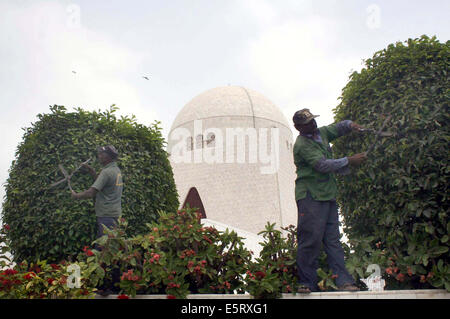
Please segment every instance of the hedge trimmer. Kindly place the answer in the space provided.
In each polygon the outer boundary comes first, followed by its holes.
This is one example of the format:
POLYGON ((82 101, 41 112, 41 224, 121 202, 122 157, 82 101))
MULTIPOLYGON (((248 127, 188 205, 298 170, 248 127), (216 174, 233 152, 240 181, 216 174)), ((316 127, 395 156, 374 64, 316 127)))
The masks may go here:
POLYGON ((89 158, 89 159, 82 163, 69 175, 65 168, 60 163, 58 166, 59 170, 61 171, 64 176, 64 178, 56 182, 51 184, 50 187, 54 187, 58 185, 67 181, 69 189, 72 191, 73 191, 72 186, 71 188, 70 180, 74 173, 79 170, 82 166, 86 164, 90 161, 91 161, 91 158, 89 158))
POLYGON ((376 135, 375 140, 370 146, 368 150, 366 152, 365 151, 366 155, 370 152, 372 152, 376 145, 380 137, 389 137, 393 135, 393 133, 383 131, 392 116, 390 115, 388 116, 387 116, 383 123, 381 127, 378 131, 375 131, 374 129, 370 129, 364 128, 359 130, 362 132, 368 132, 373 133, 376 135))

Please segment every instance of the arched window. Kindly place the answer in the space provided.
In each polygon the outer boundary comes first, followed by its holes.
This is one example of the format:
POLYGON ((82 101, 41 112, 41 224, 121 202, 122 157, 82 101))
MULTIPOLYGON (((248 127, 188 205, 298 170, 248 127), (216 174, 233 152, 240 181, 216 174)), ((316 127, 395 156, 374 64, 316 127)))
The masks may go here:
POLYGON ((187 150, 190 151, 193 149, 193 139, 192 137, 188 137, 186 140, 187 144, 186 147, 187 145, 187 150))
POLYGON ((207 147, 215 147, 215 134, 213 133, 209 133, 207 136, 206 143, 207 147))
POLYGON ((203 148, 203 135, 198 135, 196 138, 196 148, 203 148))

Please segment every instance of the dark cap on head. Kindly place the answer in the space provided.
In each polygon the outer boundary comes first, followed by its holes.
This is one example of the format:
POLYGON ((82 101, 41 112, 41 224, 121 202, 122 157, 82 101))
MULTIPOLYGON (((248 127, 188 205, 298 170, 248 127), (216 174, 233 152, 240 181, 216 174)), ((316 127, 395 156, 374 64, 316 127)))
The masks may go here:
POLYGON ((309 109, 305 108, 294 113, 293 120, 294 124, 304 125, 308 123, 313 119, 317 117, 319 117, 319 115, 314 115, 311 113, 310 113, 309 109))
POLYGON ((116 148, 112 145, 106 145, 108 146, 104 146, 100 147, 97 149, 98 153, 103 152, 107 153, 111 158, 116 159, 118 156, 118 152, 116 148))

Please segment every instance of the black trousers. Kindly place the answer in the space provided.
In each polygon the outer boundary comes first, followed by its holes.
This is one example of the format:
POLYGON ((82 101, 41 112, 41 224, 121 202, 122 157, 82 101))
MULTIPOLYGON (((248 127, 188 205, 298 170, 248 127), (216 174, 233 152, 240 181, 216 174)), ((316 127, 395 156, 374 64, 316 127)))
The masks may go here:
POLYGON ((337 205, 335 200, 327 201, 314 201, 308 191, 307 197, 297 201, 298 213, 298 224, 297 235, 298 243, 297 260, 299 283, 308 287, 313 291, 318 291, 317 280, 318 259, 321 251, 322 245, 327 255, 327 261, 333 273, 338 276, 336 279, 336 283, 339 287, 346 283, 355 283, 353 277, 350 275, 345 267, 344 258, 344 251, 340 242, 339 226, 337 205))
MULTIPOLYGON (((115 284, 120 282, 120 265, 117 265, 111 269, 106 269, 111 272, 111 280, 104 280, 104 283, 98 287, 100 290, 104 290, 109 289, 117 293, 120 289, 115 286, 115 284)), ((103 236, 104 232, 103 225, 107 227, 108 229, 112 229, 118 225, 118 217, 97 217, 97 239, 103 236)), ((102 251, 102 247, 96 244, 95 245, 94 249, 102 251)))
POLYGON ((103 229, 103 225, 104 225, 109 229, 111 229, 117 226, 118 224, 118 217, 97 217, 97 239, 103 236, 104 234, 103 229))

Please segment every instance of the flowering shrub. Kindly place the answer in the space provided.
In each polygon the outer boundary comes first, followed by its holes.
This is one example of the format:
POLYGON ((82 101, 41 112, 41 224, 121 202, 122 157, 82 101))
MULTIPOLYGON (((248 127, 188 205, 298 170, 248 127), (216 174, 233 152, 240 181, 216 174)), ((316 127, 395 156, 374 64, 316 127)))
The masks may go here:
POLYGON ((130 238, 125 237, 127 224, 125 220, 120 220, 119 227, 113 230, 105 229, 106 235, 94 242, 102 247, 101 251, 91 250, 93 256, 89 256, 89 249, 78 257, 87 261, 95 259, 97 264, 106 271, 102 283, 109 282, 111 288, 115 289, 119 288, 121 293, 131 296, 138 294, 152 294, 165 293, 173 298, 183 298, 190 293, 244 293, 244 276, 251 258, 250 252, 244 248, 242 240, 235 232, 220 232, 212 227, 203 227, 200 222, 200 215, 192 209, 187 208, 173 213, 167 213, 160 211, 159 221, 147 225, 150 233, 130 238), (121 274, 117 281, 112 278, 114 270, 118 270, 121 274))
POLYGON ((275 229, 275 224, 268 223, 264 231, 260 232, 265 240, 262 244, 263 248, 259 257, 255 261, 250 263, 246 278, 246 290, 256 298, 277 298, 281 297, 281 293, 288 293, 295 292, 297 288, 297 276, 296 255, 297 243, 296 229, 293 225, 282 229, 287 232, 287 236, 283 237, 281 231, 275 229))
POLYGON ((45 261, 39 261, 36 263, 30 263, 23 261, 13 267, 10 263, 10 258, 6 255, 10 250, 5 241, 9 226, 5 224, 0 231, 0 270, 0 299, 16 299, 20 298, 37 299, 76 298, 84 299, 87 298, 93 298, 96 284, 103 274, 97 271, 97 265, 91 261, 90 263, 82 262, 71 262, 63 261, 57 264, 53 263, 49 264, 45 261), (80 277, 79 288, 75 280, 73 268, 78 267, 80 277))
POLYGON ((35 299, 77 298, 82 299, 89 298, 93 298, 95 290, 91 282, 87 279, 89 276, 89 268, 87 264, 81 263, 76 263, 80 268, 80 288, 71 288, 68 284, 68 280, 72 274, 68 269, 69 264, 65 263, 61 264, 47 264, 44 260, 35 264, 30 264, 23 262, 13 268, 9 268, 0 272, 0 299, 11 298, 16 299, 20 298, 35 299))
MULTIPOLYGON (((241 238, 234 232, 220 232, 212 227, 203 227, 200 223, 200 216, 190 208, 171 213, 160 212, 158 223, 147 224, 149 233, 131 238, 126 237, 127 222, 121 218, 118 228, 111 230, 105 229, 105 235, 94 242, 96 248, 85 246, 78 255, 75 262, 64 261, 57 264, 49 264, 45 261, 30 263, 24 261, 13 267, 5 268, 7 260, 4 255, 9 249, 3 245, 0 255, 0 298, 92 298, 97 289, 109 289, 118 294, 118 299, 127 299, 138 294, 166 294, 168 299, 185 298, 187 294, 202 293, 215 293, 220 294, 249 292, 254 298, 280 298, 282 293, 297 293, 297 267, 296 263, 297 241, 296 227, 291 226, 282 229, 285 234, 275 228, 275 224, 268 223, 264 231, 260 232, 264 237, 263 248, 258 258, 251 260, 251 252, 245 249, 241 238), (80 271, 80 288, 70 288, 68 282, 73 271, 69 269, 70 264, 78 266, 80 271)), ((434 265, 428 274, 418 273, 416 267, 404 263, 404 259, 398 259, 394 256, 387 256, 383 246, 378 244, 371 256, 362 261, 350 253, 349 247, 343 243, 347 258, 346 263, 350 273, 355 277, 366 278, 369 274, 363 274, 360 267, 368 267, 368 262, 380 264, 388 289, 405 288, 405 283, 416 281, 424 287, 432 288, 435 282, 444 280, 448 270, 441 261, 434 265)), ((320 290, 336 290, 335 277, 329 269, 326 260, 326 255, 322 252, 319 261, 318 277, 320 290)), ((0 240, 3 240, 8 229, 4 226, 0 233, 0 240)), ((361 241, 361 246, 371 242, 372 238, 366 238, 367 242, 361 241)), ((363 288, 363 284, 357 281, 358 285, 363 288)))

